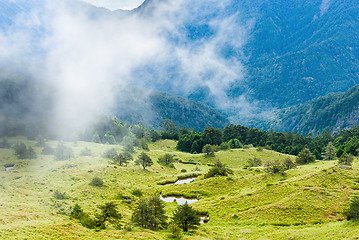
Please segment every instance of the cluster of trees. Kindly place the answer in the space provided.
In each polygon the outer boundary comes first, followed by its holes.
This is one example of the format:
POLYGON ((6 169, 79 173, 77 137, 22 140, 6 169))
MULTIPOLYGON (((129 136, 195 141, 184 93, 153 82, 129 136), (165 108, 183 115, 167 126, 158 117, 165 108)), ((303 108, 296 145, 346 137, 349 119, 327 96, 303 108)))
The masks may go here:
MULTIPOLYGON (((131 217, 131 223, 139 227, 149 229, 155 231, 165 229, 170 226, 168 222, 168 217, 165 210, 165 203, 157 196, 153 196, 148 198, 141 198, 135 208, 131 217)), ((108 202, 98 206, 100 213, 95 213, 93 217, 89 213, 84 212, 80 205, 76 204, 73 206, 69 215, 73 219, 77 220, 81 225, 90 229, 105 229, 108 223, 118 229, 122 228, 120 221, 122 219, 122 215, 118 211, 116 202, 108 202)), ((185 233, 192 229, 196 229, 199 224, 200 226, 200 213, 186 203, 183 205, 179 205, 176 210, 175 210, 171 219, 171 227, 174 231, 173 225, 179 226, 185 233)))
POLYGON ((37 157, 36 153, 32 147, 31 146, 27 147, 24 143, 16 143, 13 147, 13 148, 15 152, 16 157, 20 159, 35 159, 37 157))
MULTIPOLYGON (((147 199, 141 199, 133 213, 131 219, 132 222, 136 225, 143 228, 147 228, 153 230, 165 229, 168 225, 167 219, 169 218, 165 214, 164 203, 158 196, 154 196, 147 199)), ((172 219, 172 224, 175 224, 180 227, 183 231, 187 232, 191 229, 195 229, 200 223, 200 213, 194 209, 186 203, 183 205, 179 205, 174 212, 172 219)))
POLYGON ((99 206, 98 207, 101 213, 95 214, 95 217, 91 217, 88 213, 84 212, 82 208, 77 204, 75 204, 70 213, 70 217, 77 220, 85 227, 91 229, 105 229, 106 227, 106 223, 109 223, 119 229, 121 225, 119 221, 122 219, 122 215, 118 212, 117 207, 117 205, 113 202, 109 202, 99 206))
MULTIPOLYGON (((359 141, 359 126, 348 130, 343 130, 333 134, 326 131, 322 134, 315 137, 311 135, 304 136, 298 133, 286 132, 263 131, 255 128, 250 128, 239 125, 231 125, 225 127, 223 131, 219 129, 208 127, 202 132, 189 131, 183 134, 179 134, 179 140, 176 148, 181 151, 193 153, 209 152, 207 145, 217 146, 217 149, 225 150, 229 148, 241 148, 245 146, 263 147, 264 148, 287 154, 298 155, 304 148, 308 148, 311 153, 319 160, 324 159, 326 154, 328 144, 330 143, 335 152, 335 156, 339 158, 344 154, 350 154, 354 156, 358 155, 359 141)), ((330 161, 335 159, 326 159, 330 161)))

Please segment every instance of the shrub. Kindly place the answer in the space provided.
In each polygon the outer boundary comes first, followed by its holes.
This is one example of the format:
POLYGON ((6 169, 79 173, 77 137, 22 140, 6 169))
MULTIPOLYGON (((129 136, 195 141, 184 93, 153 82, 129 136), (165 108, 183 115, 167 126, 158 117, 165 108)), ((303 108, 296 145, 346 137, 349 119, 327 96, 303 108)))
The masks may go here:
POLYGON ((173 168, 174 168, 174 165, 173 164, 175 160, 174 161, 173 155, 169 154, 165 154, 163 155, 158 158, 158 162, 159 164, 173 168))
POLYGON ((187 172, 187 170, 185 169, 181 169, 182 174, 183 173, 187 172))
POLYGON ((53 195, 54 198, 60 200, 68 199, 69 198, 66 194, 65 192, 61 192, 57 190, 56 189, 53 195))
POLYGON ((132 195, 139 197, 141 197, 143 195, 142 191, 138 189, 135 189, 132 191, 132 195))
POLYGON ((226 175, 231 174, 234 172, 231 169, 227 168, 225 164, 221 163, 218 159, 214 164, 214 165, 208 172, 205 176, 205 178, 208 178, 216 176, 228 176, 226 175))
POLYGON ((228 143, 224 142, 220 144, 219 149, 222 150, 227 150, 231 148, 231 147, 228 143))
POLYGON ((267 173, 271 173, 274 174, 278 173, 283 174, 284 172, 284 168, 282 164, 281 164, 279 160, 272 160, 274 161, 269 161, 265 163, 265 168, 267 173))
POLYGON ((262 160, 258 158, 255 157, 251 159, 248 159, 247 164, 248 167, 257 167, 262 165, 262 160))
POLYGON ((284 168, 284 170, 288 170, 294 168, 295 168, 295 164, 289 157, 285 159, 282 161, 282 164, 284 168))
POLYGON ((98 177, 94 177, 89 184, 89 185, 98 187, 102 187, 104 184, 103 180, 102 179, 98 177))
POLYGON ((213 147, 209 144, 207 144, 203 147, 202 152, 206 154, 204 155, 207 157, 213 157, 214 155, 214 151, 213 147))

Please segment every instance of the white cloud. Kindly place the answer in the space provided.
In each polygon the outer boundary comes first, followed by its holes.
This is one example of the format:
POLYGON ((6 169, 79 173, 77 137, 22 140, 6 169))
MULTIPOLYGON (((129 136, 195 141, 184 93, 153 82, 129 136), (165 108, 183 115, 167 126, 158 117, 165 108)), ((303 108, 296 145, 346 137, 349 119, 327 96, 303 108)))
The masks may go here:
POLYGON ((114 10, 122 9, 125 10, 130 10, 136 8, 141 5, 144 1, 145 0, 84 0, 82 1, 87 2, 92 4, 98 7, 103 7, 113 11, 114 10))
POLYGON ((256 108, 243 95, 234 100, 227 96, 228 90, 234 85, 242 84, 246 73, 241 61, 243 45, 254 22, 242 22, 239 10, 228 7, 236 1, 226 0, 196 0, 156 1, 154 9, 147 13, 135 13, 123 15, 106 14, 102 15, 93 14, 93 9, 87 9, 72 0, 57 1, 45 0, 47 4, 43 4, 43 11, 35 10, 28 13, 32 16, 28 30, 16 27, 23 24, 20 20, 12 27, 11 34, 0 35, 0 48, 4 51, 1 60, 14 59, 23 67, 27 61, 38 67, 31 67, 31 72, 52 83, 57 91, 53 94, 55 101, 53 116, 60 132, 71 132, 90 123, 99 114, 106 114, 110 111, 118 95, 114 89, 128 85, 137 85, 157 89, 168 90, 179 95, 187 96, 199 89, 207 89, 209 98, 219 109, 230 110, 239 114, 247 114, 256 108), (33 42, 27 40, 32 33, 29 29, 42 30, 41 39, 33 42), (43 58, 34 58, 33 49, 40 49, 43 58), (226 56, 229 50, 234 57, 226 56), (190 32, 186 26, 194 28, 190 32))

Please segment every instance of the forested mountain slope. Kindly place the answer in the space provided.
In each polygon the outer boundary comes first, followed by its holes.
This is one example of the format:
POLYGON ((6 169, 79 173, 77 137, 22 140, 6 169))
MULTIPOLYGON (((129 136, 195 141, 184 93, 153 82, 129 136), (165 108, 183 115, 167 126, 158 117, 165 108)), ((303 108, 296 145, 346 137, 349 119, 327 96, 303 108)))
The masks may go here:
POLYGON ((359 86, 357 85, 343 93, 332 93, 325 96, 317 98, 304 104, 297 105, 283 109, 277 112, 275 120, 271 125, 273 129, 283 131, 292 131, 306 134, 311 133, 315 135, 322 133, 325 130, 336 132, 342 129, 347 129, 359 124, 359 86))

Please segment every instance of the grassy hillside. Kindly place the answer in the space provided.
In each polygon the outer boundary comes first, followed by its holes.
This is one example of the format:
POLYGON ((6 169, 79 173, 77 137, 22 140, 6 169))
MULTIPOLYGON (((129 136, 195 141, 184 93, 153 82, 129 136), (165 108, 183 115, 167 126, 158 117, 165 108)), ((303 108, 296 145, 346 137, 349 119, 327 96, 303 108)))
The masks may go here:
MULTIPOLYGON (((286 175, 266 174, 262 167, 245 169, 246 161, 250 158, 257 157, 264 161, 272 159, 281 159, 289 156, 266 150, 260 151, 253 149, 240 149, 217 152, 214 158, 206 158, 201 154, 182 153, 175 150, 176 142, 171 140, 164 140, 149 144, 149 155, 156 163, 146 171, 132 162, 126 167, 115 166, 102 156, 104 152, 114 146, 83 142, 66 142, 65 145, 73 148, 74 158, 64 161, 56 161, 53 156, 40 155, 42 148, 36 147, 35 143, 19 137, 7 139, 11 143, 22 141, 29 145, 33 146, 38 155, 37 159, 16 159, 12 149, 0 149, 0 165, 15 164, 14 168, 6 172, 4 167, 0 172, 0 239, 168 239, 169 230, 155 232, 134 227, 118 230, 110 228, 99 231, 88 230, 67 216, 72 206, 77 203, 91 214, 96 213, 98 205, 111 201, 118 203, 119 210, 123 216, 123 225, 128 225, 132 212, 140 198, 131 193, 136 189, 141 190, 145 196, 162 193, 162 195, 180 195, 199 198, 198 202, 192 204, 196 209, 208 213, 210 220, 207 224, 203 224, 193 233, 185 234, 183 239, 352 239, 359 236, 358 223, 347 222, 341 212, 347 207, 349 198, 359 190, 358 178, 359 165, 356 159, 352 170, 345 170, 337 167, 335 162, 317 162, 286 171, 286 175), (215 159, 219 159, 234 170, 234 174, 227 177, 217 177, 206 179, 202 175, 193 182, 185 185, 160 185, 160 183, 194 171, 198 173, 206 173, 215 159), (199 164, 193 164, 175 163, 175 169, 161 166, 155 160, 164 153, 174 154, 177 160, 199 164), (88 184, 94 176, 103 178, 105 187, 93 187, 88 184), (55 191, 65 192, 69 199, 56 199, 54 195, 55 191), (84 147, 90 148, 93 156, 79 156, 84 147)), ((166 212, 171 217, 177 203, 166 203, 166 212)), ((48 145, 55 147, 58 142, 48 141, 48 145)), ((115 146, 120 151, 122 146, 115 146)))

